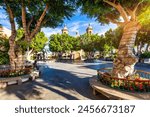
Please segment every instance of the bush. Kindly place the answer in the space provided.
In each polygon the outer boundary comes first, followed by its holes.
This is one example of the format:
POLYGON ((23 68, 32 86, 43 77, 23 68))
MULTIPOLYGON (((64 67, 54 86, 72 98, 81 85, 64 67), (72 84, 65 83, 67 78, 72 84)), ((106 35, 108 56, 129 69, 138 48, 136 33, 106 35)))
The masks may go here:
POLYGON ((150 52, 145 52, 141 54, 140 57, 141 58, 150 58, 150 52))
POLYGON ((0 65, 7 64, 9 64, 9 58, 8 54, 4 52, 5 53, 1 52, 0 53, 0 65))
POLYGON ((6 69, 0 70, 0 77, 15 77, 25 75, 30 74, 32 70, 32 67, 28 68, 20 69, 12 70, 14 69, 6 69))

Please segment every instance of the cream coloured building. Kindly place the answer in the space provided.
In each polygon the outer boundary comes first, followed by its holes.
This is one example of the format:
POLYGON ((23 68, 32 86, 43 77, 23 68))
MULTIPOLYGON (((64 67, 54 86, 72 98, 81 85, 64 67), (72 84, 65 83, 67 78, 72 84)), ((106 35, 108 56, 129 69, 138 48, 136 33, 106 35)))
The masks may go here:
POLYGON ((9 38, 11 35, 11 30, 8 29, 2 26, 0 26, 0 33, 1 35, 9 38))

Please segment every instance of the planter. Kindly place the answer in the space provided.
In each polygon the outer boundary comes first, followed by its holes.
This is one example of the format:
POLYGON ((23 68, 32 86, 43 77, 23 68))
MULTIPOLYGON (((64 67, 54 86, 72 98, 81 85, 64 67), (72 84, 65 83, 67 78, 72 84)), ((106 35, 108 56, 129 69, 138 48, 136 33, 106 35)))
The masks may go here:
POLYGON ((38 75, 40 75, 38 70, 32 71, 32 69, 30 68, 24 68, 26 69, 18 70, 2 69, 0 71, 0 88, 5 88, 9 85, 16 84, 20 85, 24 82, 31 80, 33 81, 34 80, 40 76, 38 75))
POLYGON ((119 100, 149 100, 150 98, 150 93, 140 93, 136 92, 132 93, 134 92, 129 92, 121 90, 119 90, 115 89, 103 84, 100 82, 99 81, 96 77, 91 78, 89 79, 89 83, 93 90, 93 94, 95 95, 99 93, 105 96, 109 99, 116 100, 116 99, 119 100))
POLYGON ((135 92, 150 92, 150 73, 148 72, 138 70, 136 73, 136 75, 132 77, 128 78, 119 78, 113 77, 109 74, 111 74, 110 70, 111 72, 111 69, 105 69, 107 68, 98 70, 98 80, 104 85, 106 85, 112 88, 117 89, 124 91, 135 92))

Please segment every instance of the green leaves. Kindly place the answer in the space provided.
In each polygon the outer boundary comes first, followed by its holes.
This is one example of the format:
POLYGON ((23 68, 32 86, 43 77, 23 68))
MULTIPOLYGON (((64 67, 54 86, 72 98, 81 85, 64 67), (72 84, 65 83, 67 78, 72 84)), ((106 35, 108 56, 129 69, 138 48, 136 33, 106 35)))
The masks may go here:
POLYGON ((45 46, 45 45, 48 40, 48 39, 43 32, 39 32, 35 37, 35 38, 32 39, 31 43, 27 42, 25 39, 24 32, 22 28, 20 29, 18 29, 17 32, 16 40, 15 40, 17 45, 18 45, 20 50, 26 51, 28 47, 29 47, 35 51, 37 52, 42 51, 42 50, 45 46))
POLYGON ((66 34, 54 34, 50 36, 50 41, 49 48, 50 46, 50 51, 55 52, 64 52, 78 50, 80 49, 80 43, 79 39, 66 34))
MULTIPOLYGON (((30 25, 30 31, 32 31, 36 26, 36 24, 39 19, 45 8, 45 7, 47 3, 49 7, 47 11, 42 24, 41 27, 50 27, 55 28, 57 26, 62 24, 64 19, 66 18, 70 18, 75 10, 75 5, 72 0, 25 0, 25 6, 27 10, 26 11, 26 20, 28 25, 32 18, 34 19, 30 25)), ((11 3, 11 7, 13 7, 14 7, 14 11, 13 11, 15 15, 16 20, 19 25, 19 27, 22 27, 21 7, 21 3, 20 1, 16 1, 16 2, 11 3), (15 10, 16 8, 13 6, 12 6, 13 4, 18 7, 17 10, 15 10)))
POLYGON ((149 6, 145 8, 143 8, 141 13, 138 17, 139 22, 144 26, 148 26, 146 27, 150 29, 150 6, 149 6))
POLYGON ((30 46, 34 51, 39 52, 43 50, 47 41, 48 41, 48 39, 45 35, 44 32, 40 32, 34 37, 36 38, 33 38, 30 46))
POLYGON ((125 15, 124 13, 128 14, 127 15, 127 17, 131 17, 130 11, 134 11, 134 10, 137 6, 136 14, 135 12, 136 16, 142 15, 140 16, 141 21, 140 22, 144 23, 145 21, 148 22, 150 21, 148 17, 150 16, 148 14, 149 10, 146 11, 148 12, 143 13, 142 9, 145 8, 147 8, 147 6, 150 6, 150 1, 148 0, 113 0, 115 1, 111 0, 78 0, 78 5, 81 6, 81 10, 83 14, 87 14, 90 17, 95 18, 102 24, 108 24, 110 22, 116 23, 117 25, 116 21, 119 21, 121 15, 125 15), (119 10, 116 8, 118 4, 121 4, 122 9, 119 9, 119 10), (114 5, 111 5, 104 1, 107 1, 112 2, 110 3, 114 5), (142 19, 145 17, 147 17, 146 19, 142 19))
POLYGON ((9 48, 9 40, 5 37, 0 34, 0 65, 4 64, 8 64, 9 62, 8 50, 9 48))
POLYGON ((97 49, 99 48, 97 47, 101 45, 99 45, 100 37, 100 36, 96 34, 97 35, 93 34, 92 35, 86 34, 84 34, 80 36, 81 44, 81 48, 86 52, 92 52, 96 50, 97 49))

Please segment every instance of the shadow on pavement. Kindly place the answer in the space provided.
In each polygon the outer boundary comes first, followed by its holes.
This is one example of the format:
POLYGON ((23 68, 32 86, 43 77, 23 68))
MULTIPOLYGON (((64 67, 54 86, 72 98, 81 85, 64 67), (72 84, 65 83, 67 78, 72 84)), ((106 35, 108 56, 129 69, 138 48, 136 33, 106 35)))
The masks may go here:
MULTIPOLYGON (((102 100, 107 99, 106 97, 102 95, 94 96, 92 92, 92 89, 89 84, 89 78, 91 77, 87 77, 88 76, 92 76, 90 74, 77 72, 70 72, 68 71, 51 68, 47 67, 49 66, 43 65, 41 71, 41 79, 39 79, 43 82, 35 81, 31 82, 27 82, 21 85, 15 85, 9 86, 5 89, 4 90, 7 94, 8 95, 7 100, 9 96, 9 95, 13 94, 14 95, 20 99, 24 100, 29 99, 43 99, 43 97, 41 96, 43 93, 43 91, 38 89, 45 89, 49 91, 58 95, 65 98, 66 99, 70 100, 87 99, 99 100, 102 99, 102 100), (85 77, 81 78, 78 75, 78 74, 83 75, 88 75, 85 77)), ((51 99, 55 100, 55 98, 51 97, 50 98, 51 99)), ((49 94, 48 96, 52 96, 54 95, 49 94)), ((1 89, 0 92, 4 93, 1 89)), ((48 97, 45 99, 50 99, 48 97)), ((90 66, 85 66, 88 67, 92 67, 90 66)), ((12 97, 11 99, 13 99, 12 97)))
MULTIPOLYGON (((78 73, 76 72, 70 72, 62 70, 50 68, 48 66, 46 69, 45 67, 41 74, 42 75, 42 79, 46 82, 49 83, 49 86, 55 86, 63 89, 64 90, 70 90, 78 92, 78 93, 84 97, 88 98, 89 99, 107 99, 107 98, 101 95, 99 96, 94 96, 92 92, 92 89, 89 84, 89 79, 90 77, 83 78, 79 78, 76 74, 78 73)), ((85 75, 87 75, 86 73, 85 75)), ((76 98, 78 98, 77 96, 76 98)))

